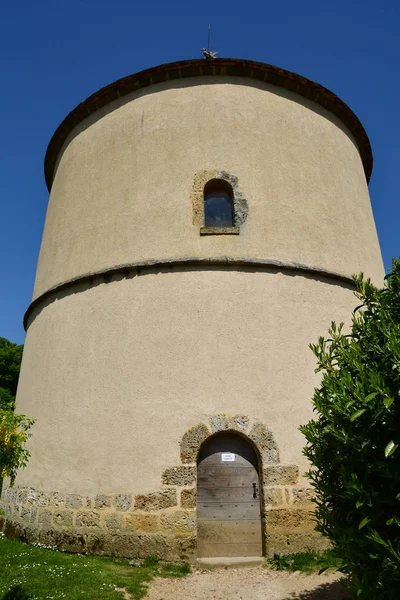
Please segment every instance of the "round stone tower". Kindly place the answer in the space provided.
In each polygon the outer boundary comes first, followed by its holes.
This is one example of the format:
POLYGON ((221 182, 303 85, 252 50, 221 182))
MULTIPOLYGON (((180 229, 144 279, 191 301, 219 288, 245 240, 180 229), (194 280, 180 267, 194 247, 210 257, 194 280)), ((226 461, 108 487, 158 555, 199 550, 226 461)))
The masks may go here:
POLYGON ((301 450, 305 442, 297 427, 311 418, 315 360, 307 345, 326 333, 331 321, 348 321, 355 303, 351 274, 362 271, 379 284, 384 274, 367 186, 373 161, 367 135, 354 113, 332 92, 302 77, 266 64, 234 59, 186 61, 159 66, 119 80, 91 96, 70 113, 55 132, 46 153, 45 176, 51 193, 38 265, 33 301, 24 317, 27 333, 16 410, 36 420, 29 445, 31 458, 27 468, 19 473, 15 487, 3 489, 4 531, 74 551, 182 559, 235 556, 258 557, 271 552, 292 552, 319 547, 324 543, 313 530, 311 492, 302 476, 308 467, 301 450))

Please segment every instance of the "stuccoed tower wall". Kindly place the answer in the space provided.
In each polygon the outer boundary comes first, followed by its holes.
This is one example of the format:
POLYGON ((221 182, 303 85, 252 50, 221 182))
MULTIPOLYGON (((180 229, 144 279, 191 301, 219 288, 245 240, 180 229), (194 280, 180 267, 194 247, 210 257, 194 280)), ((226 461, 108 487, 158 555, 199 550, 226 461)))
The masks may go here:
POLYGON ((308 467, 301 451, 305 442, 297 428, 312 416, 310 399, 316 382, 315 360, 307 345, 326 332, 331 321, 347 321, 355 303, 350 275, 363 271, 377 283, 382 281, 383 269, 367 186, 372 160, 368 139, 356 116, 333 93, 299 76, 261 63, 224 59, 213 61, 187 61, 159 67, 117 81, 79 105, 62 123, 50 143, 46 158, 46 177, 51 193, 38 265, 33 302, 25 317, 27 332, 16 410, 36 419, 29 446, 32 455, 27 469, 19 473, 15 488, 3 490, 4 531, 71 550, 132 555, 157 554, 169 559, 196 557, 196 459, 201 444, 215 431, 234 430, 250 439, 261 459, 265 552, 293 552, 322 544, 313 531, 311 494, 302 475, 308 467), (204 185, 215 176, 233 184, 237 235, 202 235, 204 185))

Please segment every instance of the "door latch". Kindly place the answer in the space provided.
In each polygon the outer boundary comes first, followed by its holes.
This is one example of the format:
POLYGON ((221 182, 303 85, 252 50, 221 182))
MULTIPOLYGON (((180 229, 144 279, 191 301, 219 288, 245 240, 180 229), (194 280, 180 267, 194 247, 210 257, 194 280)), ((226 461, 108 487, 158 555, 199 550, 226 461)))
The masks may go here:
POLYGON ((254 499, 257 498, 258 491, 257 486, 257 484, 255 483, 252 484, 253 488, 253 497, 254 499))

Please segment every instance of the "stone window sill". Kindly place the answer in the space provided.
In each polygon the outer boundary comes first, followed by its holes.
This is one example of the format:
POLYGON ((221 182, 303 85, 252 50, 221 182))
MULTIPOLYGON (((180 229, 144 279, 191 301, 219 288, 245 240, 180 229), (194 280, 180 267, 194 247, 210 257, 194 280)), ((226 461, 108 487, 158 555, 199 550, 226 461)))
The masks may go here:
POLYGON ((240 228, 238 227, 201 227, 200 230, 200 235, 239 235, 240 233, 240 228))

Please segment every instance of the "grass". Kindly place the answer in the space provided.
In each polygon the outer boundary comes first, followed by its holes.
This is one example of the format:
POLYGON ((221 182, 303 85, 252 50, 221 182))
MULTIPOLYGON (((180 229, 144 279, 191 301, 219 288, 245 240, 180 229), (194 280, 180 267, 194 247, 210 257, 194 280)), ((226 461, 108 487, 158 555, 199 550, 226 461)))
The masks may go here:
POLYGON ((188 564, 161 563, 156 557, 149 557, 143 561, 141 567, 132 567, 127 559, 70 554, 40 547, 27 545, 22 542, 9 540, 0 533, 0 600, 112 600, 120 600, 124 598, 123 588, 134 600, 142 598, 147 593, 147 586, 154 576, 171 577, 181 577, 191 572, 188 564))
POLYGON ((267 567, 275 570, 286 570, 292 572, 299 571, 305 573, 312 573, 322 571, 329 569, 336 570, 340 570, 341 560, 334 556, 331 550, 328 550, 322 553, 310 552, 299 553, 290 555, 281 555, 275 554, 273 558, 267 559, 266 564, 267 567))

